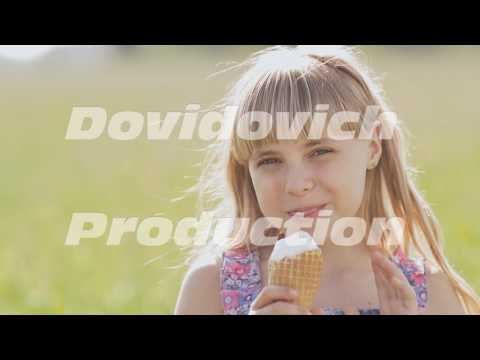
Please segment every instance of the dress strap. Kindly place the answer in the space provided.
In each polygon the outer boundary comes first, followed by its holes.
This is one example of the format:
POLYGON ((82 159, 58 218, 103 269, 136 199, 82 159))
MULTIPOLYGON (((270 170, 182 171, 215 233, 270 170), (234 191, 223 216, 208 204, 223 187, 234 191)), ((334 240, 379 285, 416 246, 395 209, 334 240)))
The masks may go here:
POLYGON ((426 270, 425 259, 417 258, 410 258, 406 257, 399 247, 393 254, 392 260, 402 271, 407 279, 414 290, 416 294, 419 310, 425 310, 427 305, 427 293, 426 274, 426 270))
POLYGON ((224 251, 222 258, 221 276, 220 277, 221 296, 225 314, 234 315, 247 315, 251 304, 261 290, 262 287, 259 256, 257 251, 250 251, 246 248, 224 251))

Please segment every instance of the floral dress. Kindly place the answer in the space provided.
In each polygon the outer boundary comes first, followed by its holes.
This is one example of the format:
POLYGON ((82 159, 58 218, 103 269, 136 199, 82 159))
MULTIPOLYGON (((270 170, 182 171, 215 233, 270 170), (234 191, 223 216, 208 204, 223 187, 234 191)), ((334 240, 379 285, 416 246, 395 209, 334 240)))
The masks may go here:
MULTIPOLYGON (((234 250, 230 250, 223 253, 222 260, 221 274, 220 278, 221 282, 221 296, 225 314, 232 315, 247 315, 251 304, 262 289, 262 285, 260 267, 260 260, 258 252, 254 250, 250 252, 246 247, 234 250)), ((411 259, 406 257, 400 249, 394 252, 392 261, 400 268, 415 291, 417 299, 417 303, 420 311, 425 310, 427 303, 427 292, 425 270, 425 263, 420 259, 411 259)), ((376 308, 358 310, 361 315, 380 315, 380 310, 376 308)), ((326 315, 343 315, 343 310, 327 307, 323 309, 326 315)))

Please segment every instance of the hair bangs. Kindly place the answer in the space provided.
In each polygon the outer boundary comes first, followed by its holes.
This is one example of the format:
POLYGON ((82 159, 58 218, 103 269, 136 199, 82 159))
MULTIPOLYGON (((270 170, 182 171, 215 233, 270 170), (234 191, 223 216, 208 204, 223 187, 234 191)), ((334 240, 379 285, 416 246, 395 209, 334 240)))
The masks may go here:
MULTIPOLYGON (((292 140, 301 141, 309 138, 318 139, 326 136, 326 128, 333 114, 344 111, 357 111, 362 112, 366 105, 366 101, 352 101, 351 87, 339 84, 339 81, 333 81, 329 78, 337 75, 324 64, 317 68, 310 66, 305 69, 298 69, 285 71, 279 70, 266 74, 248 91, 241 97, 233 131, 232 152, 237 161, 242 163, 246 162, 256 150, 285 138, 279 134, 295 134, 292 140), (248 130, 240 136, 239 127, 248 130), (257 138, 250 134, 258 132, 262 135, 257 138), (324 121, 321 126, 313 122, 324 121), (264 131, 258 131, 260 127, 264 131)), ((342 127, 342 131, 356 131, 359 123, 345 122, 342 127)), ((317 62, 314 58, 311 62, 317 62)))

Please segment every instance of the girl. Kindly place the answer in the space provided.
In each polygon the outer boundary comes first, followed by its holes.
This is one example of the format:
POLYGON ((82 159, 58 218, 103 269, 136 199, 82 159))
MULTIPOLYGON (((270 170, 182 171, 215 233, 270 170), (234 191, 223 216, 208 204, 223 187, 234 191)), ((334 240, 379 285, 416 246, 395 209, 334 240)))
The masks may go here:
MULTIPOLYGON (((191 266, 183 282, 175 310, 178 314, 480 314, 480 300, 471 287, 452 269, 443 252, 440 227, 432 211, 413 183, 410 168, 406 161, 406 151, 400 122, 394 117, 386 104, 379 86, 370 73, 359 61, 354 49, 340 46, 314 46, 282 47, 271 47, 255 54, 239 68, 246 67, 246 71, 221 103, 221 107, 236 106, 236 111, 224 128, 228 136, 213 145, 204 171, 196 188, 200 195, 215 202, 214 213, 217 218, 235 219, 220 241, 213 239, 191 266), (325 263, 321 276, 321 285, 311 309, 301 308, 296 302, 295 290, 266 284, 268 259, 273 245, 258 246, 254 240, 263 234, 253 231, 255 220, 264 217, 287 220, 300 213, 308 217, 316 218, 320 211, 330 210, 330 225, 338 220, 356 217, 365 220, 368 235, 375 218, 401 218, 405 224, 401 231, 394 227, 382 231, 379 244, 370 247, 365 238, 354 246, 339 246, 333 241, 332 226, 328 228, 322 247, 325 263), (343 122, 340 131, 351 131, 358 135, 364 129, 371 137, 342 139, 325 134, 334 114, 347 111, 366 114, 366 108, 376 106, 382 115, 375 118, 362 116, 360 121, 343 122), (278 136, 284 120, 279 114, 285 114, 290 128, 299 130, 297 139, 285 139, 278 136), (265 128, 270 129, 264 137, 242 136, 238 129, 246 127, 253 131, 265 128), (328 116, 326 126, 320 128, 314 120, 319 104, 328 116), (245 228, 238 221, 243 218, 250 220, 245 228), (262 112, 271 115, 269 124, 268 117, 257 116, 262 112), (305 122, 301 114, 311 114, 305 122)), ((317 237, 312 229, 302 229, 317 237)))

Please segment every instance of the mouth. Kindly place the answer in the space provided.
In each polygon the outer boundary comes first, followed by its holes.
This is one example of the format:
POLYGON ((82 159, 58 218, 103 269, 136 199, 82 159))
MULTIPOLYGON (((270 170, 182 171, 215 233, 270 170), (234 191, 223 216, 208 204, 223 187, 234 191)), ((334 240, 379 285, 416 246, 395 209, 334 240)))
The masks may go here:
POLYGON ((288 217, 289 219, 295 216, 299 216, 308 217, 314 218, 317 217, 319 212, 325 208, 327 204, 323 204, 323 205, 314 206, 296 209, 287 212, 288 217))

